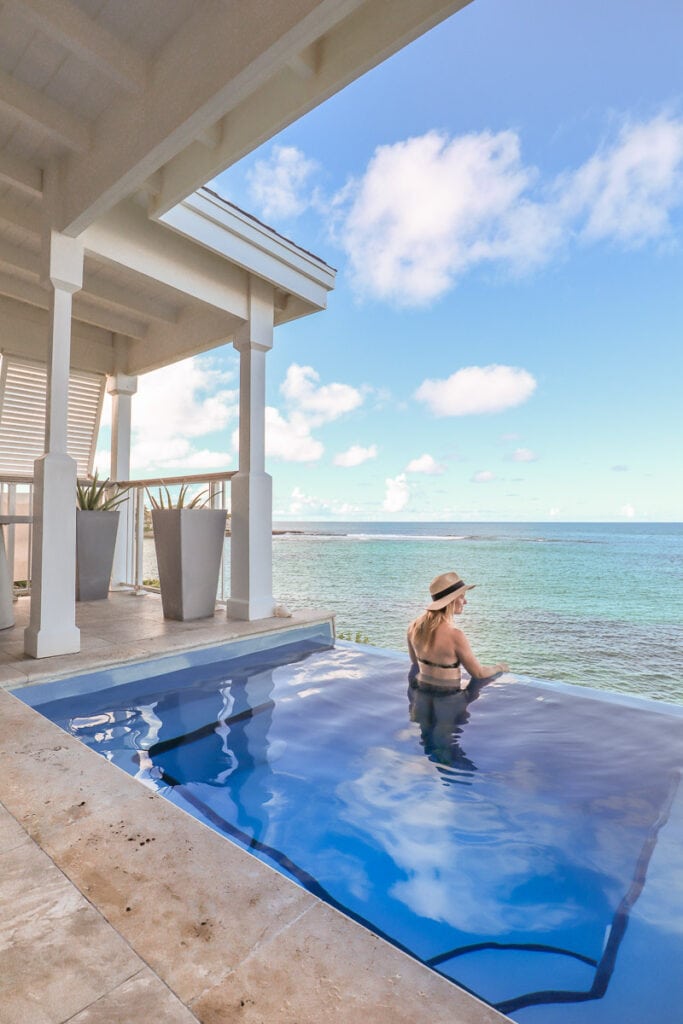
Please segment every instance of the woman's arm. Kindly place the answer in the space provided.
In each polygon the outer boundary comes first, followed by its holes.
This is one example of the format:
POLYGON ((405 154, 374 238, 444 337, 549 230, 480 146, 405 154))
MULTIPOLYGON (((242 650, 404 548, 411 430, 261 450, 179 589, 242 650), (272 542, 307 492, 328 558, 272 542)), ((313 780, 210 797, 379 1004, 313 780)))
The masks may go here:
POLYGON ((412 663, 416 665, 418 660, 415 651, 412 641, 412 623, 407 632, 407 643, 409 655, 412 663))
POLYGON ((508 665, 504 662, 500 662, 495 665, 482 665, 474 654, 468 640, 462 630, 455 628, 453 629, 456 653, 462 665, 474 679, 484 679, 502 672, 508 671, 508 665))

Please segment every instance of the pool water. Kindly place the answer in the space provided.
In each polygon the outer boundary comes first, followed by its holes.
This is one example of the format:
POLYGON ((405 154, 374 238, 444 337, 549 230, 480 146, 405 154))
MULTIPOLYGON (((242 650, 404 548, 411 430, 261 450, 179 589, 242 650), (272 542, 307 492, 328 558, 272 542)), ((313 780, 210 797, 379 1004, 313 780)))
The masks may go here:
POLYGON ((517 1021, 571 1024, 683 1024, 683 709, 507 675, 463 694, 430 696, 409 684, 407 659, 351 644, 332 647, 321 637, 306 637, 284 646, 230 656, 228 648, 201 664, 173 659, 145 664, 142 678, 131 679, 131 669, 18 692, 19 696, 111 761, 227 837, 517 1021))

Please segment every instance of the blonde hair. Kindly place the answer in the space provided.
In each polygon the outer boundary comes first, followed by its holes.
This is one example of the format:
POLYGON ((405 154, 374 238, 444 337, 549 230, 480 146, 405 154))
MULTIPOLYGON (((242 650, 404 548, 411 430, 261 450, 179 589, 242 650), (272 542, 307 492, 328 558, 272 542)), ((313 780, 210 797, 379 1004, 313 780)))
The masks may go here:
POLYGON ((413 644, 422 649, 428 649, 436 631, 441 624, 449 620, 454 615, 454 606, 457 599, 456 598, 443 608, 436 611, 427 610, 414 622, 413 637, 413 644))

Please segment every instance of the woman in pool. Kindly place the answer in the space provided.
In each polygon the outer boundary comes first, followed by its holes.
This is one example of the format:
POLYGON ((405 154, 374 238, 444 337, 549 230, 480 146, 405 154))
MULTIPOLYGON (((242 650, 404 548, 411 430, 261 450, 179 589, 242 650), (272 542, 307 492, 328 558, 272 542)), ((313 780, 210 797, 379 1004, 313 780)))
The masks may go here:
POLYGON ((431 602, 424 613, 410 624, 407 636, 410 658, 417 673, 414 677, 418 686, 439 692, 465 689, 461 677, 461 665, 476 679, 487 679, 508 670, 507 664, 501 661, 495 665, 482 665, 475 656, 464 633, 452 623, 454 616, 461 614, 466 604, 466 592, 475 585, 466 585, 455 572, 448 572, 435 578, 430 585, 431 602))

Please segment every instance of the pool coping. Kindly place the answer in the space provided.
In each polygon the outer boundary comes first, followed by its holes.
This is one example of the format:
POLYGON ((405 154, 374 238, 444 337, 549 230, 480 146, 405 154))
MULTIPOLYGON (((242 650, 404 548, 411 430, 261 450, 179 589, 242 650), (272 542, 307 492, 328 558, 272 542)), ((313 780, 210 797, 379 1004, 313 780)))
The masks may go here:
MULTIPOLYGON (((0 879, 10 864, 15 873, 35 863, 13 898, 0 900, 3 924, 26 919, 24 905, 29 900, 33 909, 25 940, 30 953, 17 959, 8 982, 0 982, 0 994, 9 1021, 31 1019, 33 1024, 72 1020, 74 1024, 127 1023, 126 1000, 143 990, 165 1007, 165 1022, 212 1024, 235 1018, 245 1024, 317 1024, 322 1017, 332 1024, 354 1024, 363 1017, 377 1024, 412 1024, 427 1013, 434 1024, 495 1024, 509 1019, 313 896, 144 786, 50 722, 7 689, 0 692, 0 799, 8 824, 9 848, 0 843, 0 879), (53 878, 59 900, 40 904, 47 877, 53 878), (85 921, 89 929, 74 960, 74 937, 85 921), (104 968, 97 973, 91 962, 97 948, 104 968)), ((194 657, 216 646, 215 641, 193 648, 194 657)), ((293 629, 277 631, 279 639, 298 629, 293 629)), ((238 638, 221 645, 233 650, 238 638)), ((373 652, 401 657, 372 647, 373 652)))
POLYGON ((294 637, 298 640, 319 640, 321 644, 334 645, 334 625, 330 619, 322 619, 316 622, 293 625, 288 629, 258 633, 237 639, 225 640, 199 647, 194 646, 147 658, 95 668, 65 677, 60 677, 50 681, 42 679, 32 684, 12 688, 13 692, 20 692, 20 700, 32 707, 60 698, 117 686, 190 667, 210 664, 266 650, 274 650, 294 641, 289 637, 294 637))

